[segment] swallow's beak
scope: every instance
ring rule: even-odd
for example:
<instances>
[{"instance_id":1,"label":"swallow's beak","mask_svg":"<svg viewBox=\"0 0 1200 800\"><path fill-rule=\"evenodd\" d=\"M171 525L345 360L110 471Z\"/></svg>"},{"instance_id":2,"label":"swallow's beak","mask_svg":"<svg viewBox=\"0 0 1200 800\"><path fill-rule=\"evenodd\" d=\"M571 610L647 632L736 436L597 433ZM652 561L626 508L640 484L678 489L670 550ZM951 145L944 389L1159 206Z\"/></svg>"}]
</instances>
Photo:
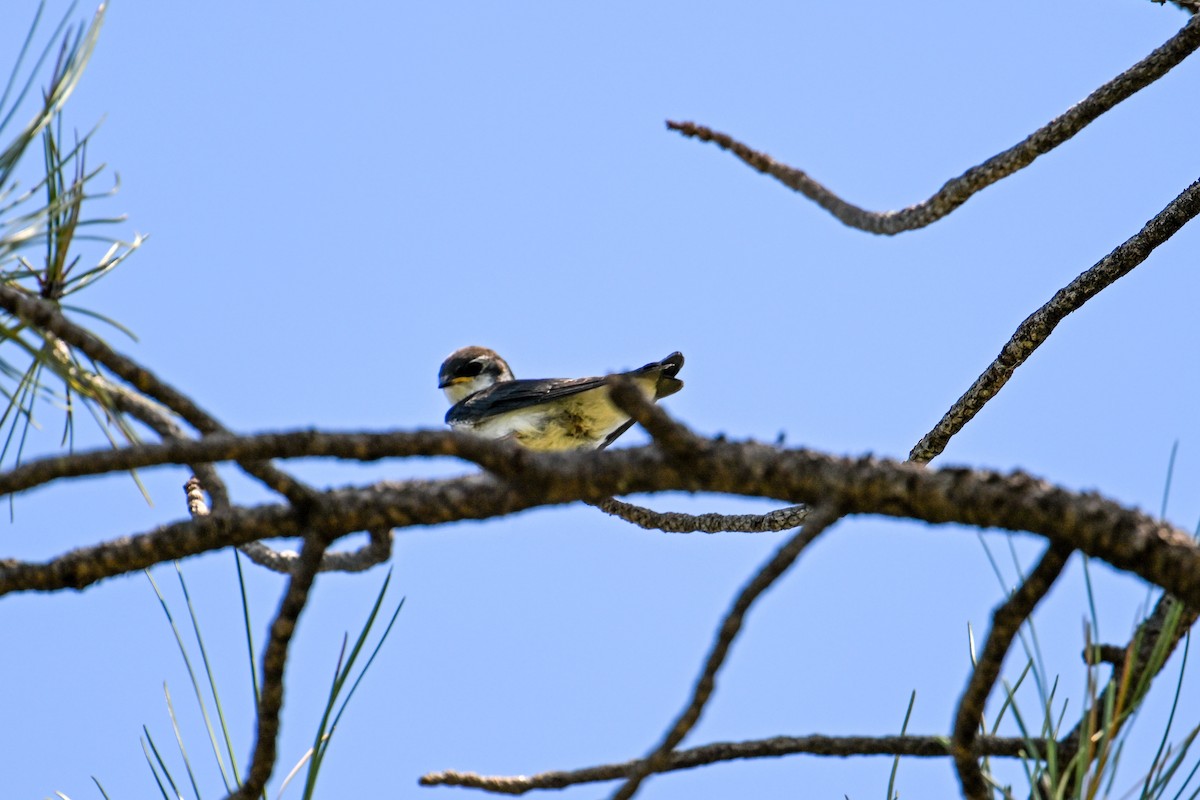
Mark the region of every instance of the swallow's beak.
<instances>
[{"instance_id":1,"label":"swallow's beak","mask_svg":"<svg viewBox=\"0 0 1200 800\"><path fill-rule=\"evenodd\" d=\"M470 381L472 378L460 376L459 377L447 378L442 378L439 383L438 388L443 389L448 387L465 383Z\"/></svg>"}]
</instances>

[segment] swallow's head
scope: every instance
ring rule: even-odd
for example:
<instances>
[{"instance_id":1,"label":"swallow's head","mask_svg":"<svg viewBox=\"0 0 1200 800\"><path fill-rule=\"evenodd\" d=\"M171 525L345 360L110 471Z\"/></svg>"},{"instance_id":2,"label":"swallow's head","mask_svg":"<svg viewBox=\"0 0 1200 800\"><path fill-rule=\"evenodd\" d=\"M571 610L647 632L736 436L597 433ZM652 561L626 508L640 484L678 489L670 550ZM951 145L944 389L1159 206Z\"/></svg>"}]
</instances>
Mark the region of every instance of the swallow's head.
<instances>
[{"instance_id":1,"label":"swallow's head","mask_svg":"<svg viewBox=\"0 0 1200 800\"><path fill-rule=\"evenodd\" d=\"M500 381L511 381L514 377L507 363L496 353L489 349L476 346L468 346L455 351L442 363L439 373L439 388L443 389L446 396L451 404L456 404L467 397Z\"/></svg>"}]
</instances>

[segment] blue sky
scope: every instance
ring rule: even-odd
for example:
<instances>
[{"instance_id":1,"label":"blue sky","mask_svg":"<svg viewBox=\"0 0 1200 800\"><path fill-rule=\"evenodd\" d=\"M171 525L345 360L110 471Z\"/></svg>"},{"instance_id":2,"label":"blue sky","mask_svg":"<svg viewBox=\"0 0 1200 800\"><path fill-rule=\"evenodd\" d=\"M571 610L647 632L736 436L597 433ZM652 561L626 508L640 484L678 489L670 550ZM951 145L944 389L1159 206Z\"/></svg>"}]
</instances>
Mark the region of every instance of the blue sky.
<instances>
[{"instance_id":1,"label":"blue sky","mask_svg":"<svg viewBox=\"0 0 1200 800\"><path fill-rule=\"evenodd\" d=\"M140 341L108 337L238 431L439 427L446 407L435 381L441 359L466 343L497 348L523 377L598 375L684 351L686 388L667 407L699 432L900 458L961 394L1030 311L1129 236L1197 177L1200 62L1194 57L1056 150L930 228L887 239L852 230L716 149L665 131L664 119L697 120L766 150L869 209L903 208L1027 134L1157 47L1186 21L1181 11L1138 0L1012 2L1001 11L971 3L551 3L163 4L115 1L66 121L82 131L103 119L89 155L121 176L120 193L97 208L129 216L122 230L151 235L141 252L77 300L130 326ZM670 536L638 530L584 506L533 511L504 520L398 533L393 591L408 598L393 635L340 728L321 780L327 796L449 796L462 790L417 788L420 773L448 768L512 775L623 760L647 751L684 703L723 610L779 540L777 535ZM968 672L967 625L980 632L1003 594L974 531L867 518L848 520L827 535L752 611L706 715L685 745L781 734L894 734L916 689L911 732L945 733ZM1168 518L1190 530L1200 516L1200 425L1196 411L1200 228L1194 223L1065 323L936 463L1023 470L1158 513L1172 443L1180 442ZM170 747L162 684L169 684L209 797L220 797L175 644L145 577L133 574L75 594L10 596L1 601L4 797L95 797L93 774L115 799L155 793L139 747L141 725ZM148 507L126 475L55 486L19 497L1 549L6 557L41 558L183 517L182 469L144 473L155 503ZM278 779L307 747L344 630L356 630L384 575L322 576L300 627L289 677ZM649 780L641 797L882 797L891 760L796 758L715 766ZM230 553L184 563L245 759L253 729ZM1047 663L1079 708L1084 591L1078 559L1037 616ZM1095 565L1102 636L1123 643L1147 592L1136 580ZM320 486L465 472L461 464L426 461L357 467L310 462L294 468ZM948 760L902 763L901 796L946 796L958 787ZM655 509L743 511L771 506L728 497L648 498ZM34 12L32 2L0 7L0 52L14 53ZM254 570L251 588L260 629L274 611L283 580ZM47 406L34 451L57 448L61 416ZM259 504L271 497L227 470L239 501ZM1193 673L1179 715L1190 726L1200 714ZM1017 536L1015 549L1029 562L1040 543ZM567 798L601 797L609 786L567 790Z\"/></svg>"}]
</instances>

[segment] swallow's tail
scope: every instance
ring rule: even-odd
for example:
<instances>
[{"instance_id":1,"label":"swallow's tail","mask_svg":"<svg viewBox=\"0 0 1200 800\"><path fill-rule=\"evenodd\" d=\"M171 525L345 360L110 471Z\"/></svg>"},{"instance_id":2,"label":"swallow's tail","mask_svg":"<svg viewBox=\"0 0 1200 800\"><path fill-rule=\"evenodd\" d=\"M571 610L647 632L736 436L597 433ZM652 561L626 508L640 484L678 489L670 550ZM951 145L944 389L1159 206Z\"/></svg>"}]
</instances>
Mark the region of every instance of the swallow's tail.
<instances>
[{"instance_id":1,"label":"swallow's tail","mask_svg":"<svg viewBox=\"0 0 1200 800\"><path fill-rule=\"evenodd\" d=\"M643 369L647 370L656 369L660 371L656 387L655 400L660 399L680 391L685 384L675 377L684 364L684 357L681 352L675 351L659 362L646 365Z\"/></svg>"}]
</instances>

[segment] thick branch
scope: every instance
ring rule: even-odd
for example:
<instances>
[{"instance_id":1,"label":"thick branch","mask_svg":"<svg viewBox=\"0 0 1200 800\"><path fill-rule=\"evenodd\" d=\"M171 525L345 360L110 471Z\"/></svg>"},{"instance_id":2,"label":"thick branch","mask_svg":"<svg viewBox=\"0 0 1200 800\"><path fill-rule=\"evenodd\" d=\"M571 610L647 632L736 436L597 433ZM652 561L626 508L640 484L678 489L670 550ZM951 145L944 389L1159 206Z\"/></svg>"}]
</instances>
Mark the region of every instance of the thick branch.
<instances>
[{"instance_id":1,"label":"thick branch","mask_svg":"<svg viewBox=\"0 0 1200 800\"><path fill-rule=\"evenodd\" d=\"M949 740L943 736L832 737L815 735L802 737L776 737L760 740L715 743L671 753L669 759L656 773L679 771L731 760L779 757L796 754L843 757L852 756L872 756L946 757L950 755ZM420 784L428 786L442 785L474 788L501 794L520 794L539 789L559 789L578 784L622 779L644 764L644 759L567 771L551 771L528 776L489 776L453 771L431 773L420 777ZM976 757L1026 757L1030 744L1044 754L1047 744L1046 740L981 736L975 742Z\"/></svg>"},{"instance_id":2,"label":"thick branch","mask_svg":"<svg viewBox=\"0 0 1200 800\"><path fill-rule=\"evenodd\" d=\"M1016 145L949 181L928 200L898 211L872 212L845 201L802 171L778 162L765 153L754 150L729 136L691 122L667 122L667 127L689 137L711 142L732 153L752 168L769 175L813 201L847 225L872 233L891 235L927 226L955 210L975 193L1029 165L1038 157L1065 142L1101 115L1166 74L1200 46L1200 18L1193 17L1178 33L1149 55Z\"/></svg>"},{"instance_id":3,"label":"thick branch","mask_svg":"<svg viewBox=\"0 0 1200 800\"><path fill-rule=\"evenodd\" d=\"M690 459L668 458L655 447L559 454L523 453L517 480L481 475L439 480L386 483L364 489L329 491L307 515L286 506L263 506L166 525L152 532L70 552L45 564L0 561L0 592L81 588L102 579L164 561L268 537L301 535L306 524L334 538L354 531L496 517L539 506L600 499L618 493L690 490L763 497L791 503L833 503L849 514L873 514L1035 533L1134 573L1200 608L1200 549L1188 533L1094 494L1073 492L1024 475L962 469L931 470L922 466L868 458L838 458L805 450L783 450L761 444L708 440L702 452ZM480 448L493 448L500 462L506 444L478 440ZM456 437L447 432L420 434L434 439Z\"/></svg>"}]
</instances>

